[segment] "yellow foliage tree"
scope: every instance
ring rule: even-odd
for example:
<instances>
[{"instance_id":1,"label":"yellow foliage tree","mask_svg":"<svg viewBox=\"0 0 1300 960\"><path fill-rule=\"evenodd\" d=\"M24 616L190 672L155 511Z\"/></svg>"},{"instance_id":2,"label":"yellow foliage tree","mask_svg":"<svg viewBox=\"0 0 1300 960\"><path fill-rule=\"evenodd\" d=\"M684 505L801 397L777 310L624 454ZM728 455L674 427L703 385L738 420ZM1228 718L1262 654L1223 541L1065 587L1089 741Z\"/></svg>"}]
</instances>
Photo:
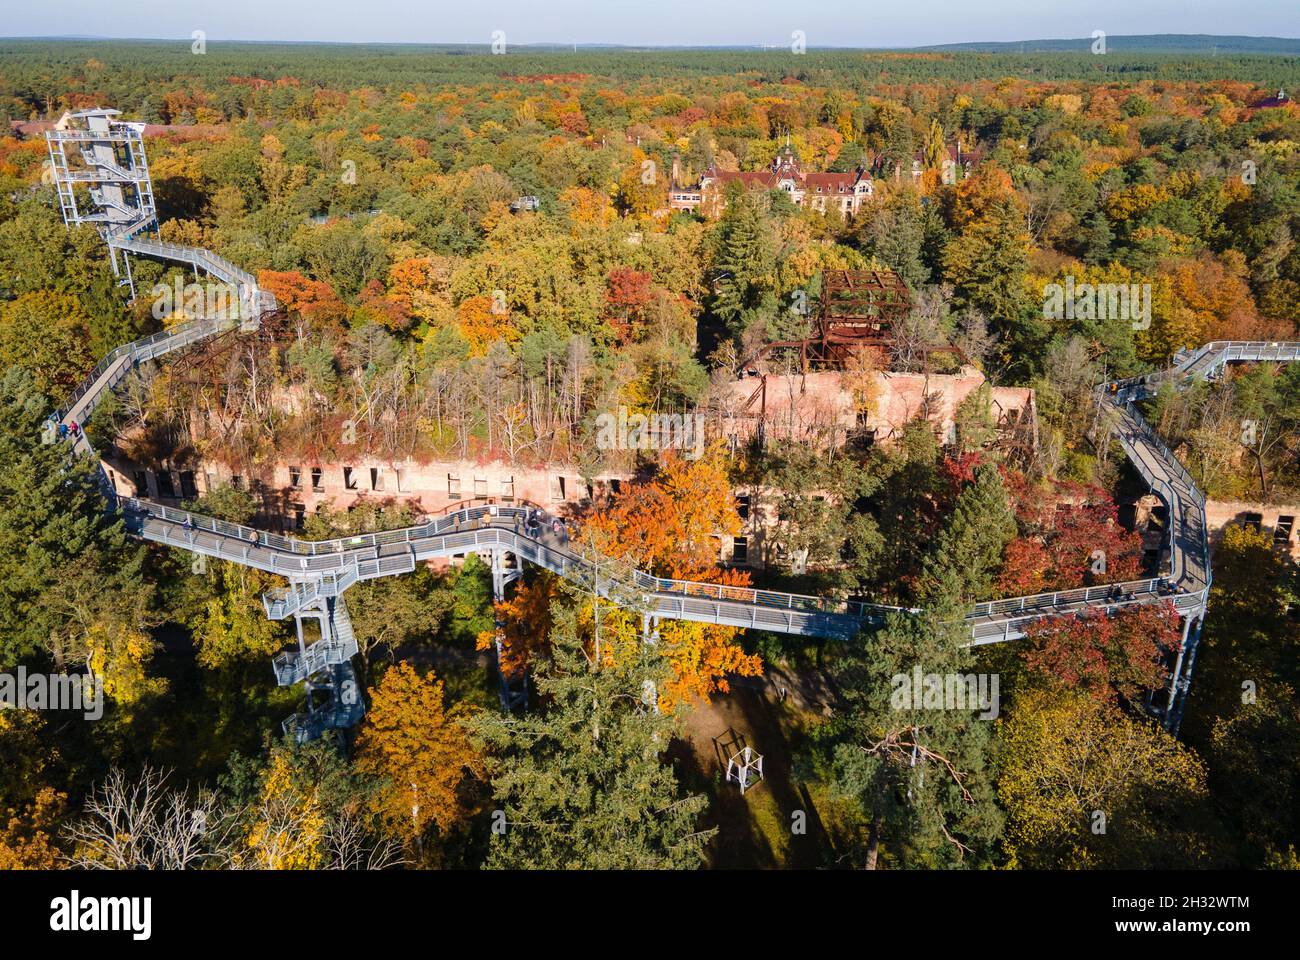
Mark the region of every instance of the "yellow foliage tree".
<instances>
[{"instance_id":1,"label":"yellow foliage tree","mask_svg":"<svg viewBox=\"0 0 1300 960\"><path fill-rule=\"evenodd\" d=\"M246 657L269 657L287 643L286 627L266 619L262 608L261 595L274 584L275 578L260 571L224 561L210 562L208 575L216 579L216 590L206 602L202 613L193 625L199 646L198 662L207 668L216 669Z\"/></svg>"},{"instance_id":2,"label":"yellow foliage tree","mask_svg":"<svg viewBox=\"0 0 1300 960\"><path fill-rule=\"evenodd\" d=\"M634 152L634 162L620 175L618 193L619 200L630 216L641 218L647 217L667 205L668 180L663 171L659 170L657 162L638 150Z\"/></svg>"},{"instance_id":3,"label":"yellow foliage tree","mask_svg":"<svg viewBox=\"0 0 1300 960\"><path fill-rule=\"evenodd\" d=\"M1253 339L1265 336L1269 333L1261 324L1247 280L1247 266L1240 253L1230 252L1221 257L1207 253L1177 262L1163 271L1171 285L1174 298L1191 316L1198 339L1180 346L1194 346L1207 339Z\"/></svg>"},{"instance_id":4,"label":"yellow foliage tree","mask_svg":"<svg viewBox=\"0 0 1300 960\"><path fill-rule=\"evenodd\" d=\"M409 663L400 662L387 671L375 690L357 745L356 768L380 778L387 784L377 799L376 812L399 834L416 845L431 824L445 833L471 816L475 809L466 801L465 782L481 775L481 757L472 744L458 709L444 710L444 684L431 673L422 678Z\"/></svg>"},{"instance_id":5,"label":"yellow foliage tree","mask_svg":"<svg viewBox=\"0 0 1300 960\"><path fill-rule=\"evenodd\" d=\"M24 294L0 306L0 366L20 365L30 371L37 390L50 397L61 401L95 362L89 343L90 319L78 298L72 295L43 290Z\"/></svg>"},{"instance_id":6,"label":"yellow foliage tree","mask_svg":"<svg viewBox=\"0 0 1300 960\"><path fill-rule=\"evenodd\" d=\"M999 723L1007 753L998 784L999 796L1009 815L1004 842L1014 868L1076 868L1160 864L1168 857L1179 862L1193 862L1203 853L1198 838L1169 821L1168 810L1177 809L1181 800L1202 798L1206 791L1204 767L1194 753L1149 721L1132 719L1112 704L1076 690L1031 689L1018 693L1012 711ZM1153 808L1153 799L1160 798L1159 811Z\"/></svg>"},{"instance_id":7,"label":"yellow foliage tree","mask_svg":"<svg viewBox=\"0 0 1300 960\"><path fill-rule=\"evenodd\" d=\"M616 220L618 215L607 194L595 191L586 187L574 186L563 191L558 198L561 209L567 212L569 219L575 224L588 225L603 228L608 226Z\"/></svg>"},{"instance_id":8,"label":"yellow foliage tree","mask_svg":"<svg viewBox=\"0 0 1300 960\"><path fill-rule=\"evenodd\" d=\"M246 853L244 863L258 869L280 870L319 869L324 861L323 843L327 826L327 820L314 787L304 791L296 781L291 766L284 754L274 752L262 778L261 789L252 824L245 838Z\"/></svg>"},{"instance_id":9,"label":"yellow foliage tree","mask_svg":"<svg viewBox=\"0 0 1300 960\"><path fill-rule=\"evenodd\" d=\"M0 830L0 870L48 870L58 867L57 851L51 840L58 819L66 805L66 795L44 786L30 804L7 812L7 821Z\"/></svg>"},{"instance_id":10,"label":"yellow foliage tree","mask_svg":"<svg viewBox=\"0 0 1300 960\"><path fill-rule=\"evenodd\" d=\"M146 632L120 624L98 622L90 626L86 640L89 650L88 662L91 671L103 685L104 694L123 704L135 703L144 695L161 691L167 685L163 679L147 677L147 666L153 655L155 643Z\"/></svg>"},{"instance_id":11,"label":"yellow foliage tree","mask_svg":"<svg viewBox=\"0 0 1300 960\"><path fill-rule=\"evenodd\" d=\"M1121 222L1137 217L1170 199L1170 193L1163 187L1159 187L1149 184L1137 184L1126 189L1117 191L1109 196L1105 203L1106 213L1111 220Z\"/></svg>"},{"instance_id":12,"label":"yellow foliage tree","mask_svg":"<svg viewBox=\"0 0 1300 960\"><path fill-rule=\"evenodd\" d=\"M55 852L50 842L55 821L61 813L66 798L45 785L47 764L58 757L44 731L45 721L40 711L25 709L0 709L0 809L0 869L46 869L52 867Z\"/></svg>"}]
</instances>

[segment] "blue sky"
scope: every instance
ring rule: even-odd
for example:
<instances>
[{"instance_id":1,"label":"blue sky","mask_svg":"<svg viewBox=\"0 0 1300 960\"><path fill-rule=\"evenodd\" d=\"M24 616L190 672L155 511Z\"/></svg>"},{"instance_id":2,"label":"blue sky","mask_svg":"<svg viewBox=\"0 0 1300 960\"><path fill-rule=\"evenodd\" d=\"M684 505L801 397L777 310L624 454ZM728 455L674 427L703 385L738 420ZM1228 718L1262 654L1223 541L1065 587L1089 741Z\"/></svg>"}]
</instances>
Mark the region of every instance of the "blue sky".
<instances>
[{"instance_id":1,"label":"blue sky","mask_svg":"<svg viewBox=\"0 0 1300 960\"><path fill-rule=\"evenodd\" d=\"M868 0L479 0L196 0L40 0L0 0L0 36L74 35L189 38L193 30L204 29L209 40L280 40L378 42L489 42L494 30L504 31L508 43L561 42L672 45L760 44L788 45L793 30L804 30L809 46L906 46L967 41L988 41L1090 36L1098 28L1110 34L1195 33L1300 37L1300 3L1295 0Z\"/></svg>"}]
</instances>

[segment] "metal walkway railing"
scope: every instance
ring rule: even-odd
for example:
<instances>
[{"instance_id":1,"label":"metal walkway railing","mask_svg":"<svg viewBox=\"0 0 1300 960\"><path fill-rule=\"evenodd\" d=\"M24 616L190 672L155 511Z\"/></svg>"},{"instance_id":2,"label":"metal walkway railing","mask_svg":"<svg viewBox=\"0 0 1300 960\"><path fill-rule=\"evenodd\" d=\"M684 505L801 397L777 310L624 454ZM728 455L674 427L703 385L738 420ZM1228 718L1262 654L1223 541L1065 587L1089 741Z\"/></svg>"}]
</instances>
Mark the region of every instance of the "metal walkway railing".
<instances>
[{"instance_id":1,"label":"metal walkway railing","mask_svg":"<svg viewBox=\"0 0 1300 960\"><path fill-rule=\"evenodd\" d=\"M418 561L479 550L504 550L584 585L597 594L651 616L807 635L846 637L895 613L916 612L867 602L661 578L577 548L567 538L526 524L527 508L474 507L403 529L319 542L272 534L135 498L120 498L108 487L109 505L123 510L130 530L142 538L284 575L291 585L263 598L268 617L300 616L305 610L328 611L331 636L285 660L277 660L276 674L304 679L323 669L333 670L335 686L345 681L341 642L355 650L345 606L341 594L355 581L413 571ZM1229 362L1300 360L1300 342L1217 341L1178 354L1169 370L1099 385L1098 396L1116 413L1112 431L1142 477L1170 511L1170 573L1144 580L976 603L966 618L975 645L1023 637L1026 626L1043 617L1097 610L1109 612L1135 604L1170 603L1188 623L1202 619L1212 577L1204 497L1191 476L1136 409L1135 402L1150 397L1161 384L1215 375ZM61 419L84 421L101 399L136 365L230 329L235 320L202 318L112 350L73 393ZM277 303L248 273L208 250L139 239L138 235L155 221L150 215L103 227L104 238L115 249L186 263L237 287L244 316L258 318ZM1189 652L1186 629L1169 699L1188 682L1182 675L1184 654ZM299 735L326 720L310 712L290 721ZM111 161L100 164L113 179L131 174ZM356 706L333 699L330 711L355 714ZM78 452L93 452L82 431L73 441ZM63 135L63 139L95 141L103 135Z\"/></svg>"},{"instance_id":2,"label":"metal walkway railing","mask_svg":"<svg viewBox=\"0 0 1300 960\"><path fill-rule=\"evenodd\" d=\"M358 646L343 597L339 596L330 604L326 615L329 619L326 636L300 650L286 651L276 654L273 660L273 669L280 686L292 686L328 669L348 661L358 653Z\"/></svg>"},{"instance_id":3,"label":"metal walkway railing","mask_svg":"<svg viewBox=\"0 0 1300 960\"><path fill-rule=\"evenodd\" d=\"M848 638L868 625L879 625L891 613L916 612L881 604L658 577L577 548L566 537L549 533L551 516L537 529L527 522L528 507L476 507L452 513L413 527L324 541L310 541L264 532L136 498L119 501L132 531L143 538L262 569L289 578L293 586L266 599L268 616L288 616L328 595L338 597L352 581L411 571L420 560L500 549L584 585L598 595L649 616L813 636ZM1168 575L977 603L966 615L973 646L1022 638L1030 625L1044 617L1120 610L1134 605L1170 604L1190 625L1203 619L1211 580L1205 498L1192 477L1133 405L1171 376L1167 373L1102 385L1097 392L1115 412L1113 432L1137 470L1169 510L1170 564ZM1220 369L1226 362L1300 358L1300 344L1231 343L1191 354L1182 365L1198 377ZM1185 630L1173 675L1167 721L1177 723L1176 695L1186 691L1196 637Z\"/></svg>"},{"instance_id":4,"label":"metal walkway railing","mask_svg":"<svg viewBox=\"0 0 1300 960\"><path fill-rule=\"evenodd\" d=\"M412 571L418 561L491 548L504 549L570 578L590 577L619 568L613 559L591 557L542 533L532 538L523 529L528 509L516 507L480 507L453 513L409 528L315 542L266 532L136 498L119 499L132 531L147 539L284 575L295 585L266 599L268 616L283 617L327 594L335 596L356 580ZM1023 637L1023 627L1044 616L1093 608L1111 610L1125 605L1169 601L1184 615L1198 616L1210 584L1204 497L1189 474L1132 405L1148 394L1155 377L1131 381L1118 393L1108 384L1099 389L1118 413L1115 434L1136 468L1170 510L1170 573L1161 577L977 603L967 617L976 644ZM658 616L793 633L844 636L867 624L877 624L902 607L701 582L671 580L633 569L600 576L601 592L612 599L635 596ZM229 322L197 321L113 351L77 394L92 406L110 385L115 360L159 355L226 328ZM1229 360L1253 360L1249 344L1233 343ZM1260 345L1260 352L1274 360L1279 344ZM1300 344L1289 345L1300 358ZM1216 369L1224 360L1202 367Z\"/></svg>"}]
</instances>

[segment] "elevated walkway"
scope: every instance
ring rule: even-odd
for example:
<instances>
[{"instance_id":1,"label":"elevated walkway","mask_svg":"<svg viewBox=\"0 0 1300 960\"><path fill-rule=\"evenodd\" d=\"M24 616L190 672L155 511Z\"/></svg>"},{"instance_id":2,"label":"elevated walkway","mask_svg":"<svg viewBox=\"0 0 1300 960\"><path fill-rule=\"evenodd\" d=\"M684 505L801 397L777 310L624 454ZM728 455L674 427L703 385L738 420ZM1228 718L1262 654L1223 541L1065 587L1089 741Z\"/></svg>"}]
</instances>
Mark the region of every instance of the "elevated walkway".
<instances>
[{"instance_id":1,"label":"elevated walkway","mask_svg":"<svg viewBox=\"0 0 1300 960\"><path fill-rule=\"evenodd\" d=\"M504 551L583 584L601 596L657 618L676 619L801 635L846 638L901 609L885 605L699 582L670 580L637 570L626 570L609 558L588 556L549 531L549 524L531 536L524 522L528 510L516 507L474 507L407 528L318 543L261 531L137 498L118 499L130 530L145 539L285 576L291 585L263 598L269 618L290 617L324 599L337 597L358 580L411 572L420 561L481 551ZM1170 569L1164 576L991 601L975 605L966 617L973 645L1018 640L1037 619L1094 610L1110 613L1127 606L1169 602L1190 624L1203 618L1211 577L1204 496L1188 473L1137 410L1136 402L1151 396L1162 383L1209 375L1231 362L1300 358L1300 344L1227 343L1186 356L1180 369L1102 385L1097 392L1112 414L1111 431L1140 474L1170 511ZM233 321L198 320L119 348L105 358L76 392L63 419L84 421L100 399L136 365L231 328ZM1186 636L1176 670L1185 691L1195 638ZM83 435L76 440L80 448L88 448Z\"/></svg>"},{"instance_id":2,"label":"elevated walkway","mask_svg":"<svg viewBox=\"0 0 1300 960\"><path fill-rule=\"evenodd\" d=\"M504 551L563 576L600 596L648 616L812 636L847 638L903 609L885 605L691 581L670 580L625 567L612 559L584 553L545 523L536 531L526 523L528 508L476 506L408 528L326 541L308 541L254 530L132 497L119 502L131 530L143 538L286 576L292 585L265 598L268 616L285 617L326 596L338 596L357 580L411 571L421 561L476 552ZM1229 362L1300 358L1300 344L1231 343L1190 355L1183 364L1188 370L1102 385L1097 392L1113 414L1110 430L1145 481L1169 508L1170 570L1163 576L977 603L966 616L973 646L1022 638L1030 624L1044 617L1100 611L1108 614L1133 605L1168 603L1185 619L1184 641L1177 657L1166 715L1171 720L1189 681L1196 636L1189 631L1203 619L1211 578L1204 497L1192 478L1135 407L1166 380L1207 375Z\"/></svg>"},{"instance_id":3,"label":"elevated walkway","mask_svg":"<svg viewBox=\"0 0 1300 960\"><path fill-rule=\"evenodd\" d=\"M120 498L108 487L109 505L121 510L132 533L145 539L284 576L290 585L264 596L265 611L272 619L319 617L322 640L278 657L274 665L278 682L308 684L308 708L285 724L289 735L304 738L356 721L362 706L345 692L356 684L348 661L357 649L342 595L355 581L412 572L419 561L474 552L509 554L552 571L617 604L638 610L649 620L667 618L802 635L847 638L895 613L917 612L878 604L657 577L580 549L544 524L538 531L525 524L526 508L474 507L404 529L318 542L276 535L135 498ZM1192 478L1141 415L1136 405L1168 382L1177 388L1197 378L1217 376L1229 362L1287 362L1300 359L1300 342L1217 341L1178 354L1169 370L1099 385L1096 393L1112 419L1106 433L1115 437L1144 480L1170 510L1170 570L1149 579L977 603L965 618L973 646L1015 640L1037 619L1093 611L1111 612L1134 605L1170 603L1184 618L1184 632L1164 713L1167 725L1177 729L1212 577L1204 497ZM135 126L110 120L117 111L86 111L90 131L53 131L48 137L60 201L67 223L94 220L111 249L185 263L237 288L243 317L257 319L278 305L251 275L210 251L143 239L141 234L156 222L142 142ZM85 422L101 399L137 365L231 329L235 320L193 320L113 350L74 392L61 420ZM89 185L101 213L82 213L77 202L76 185ZM76 171L67 163L67 144L78 146L87 167ZM73 441L77 452L93 453L83 431ZM122 191L123 183L135 186L134 199ZM329 694L324 704L312 698L323 689Z\"/></svg>"}]
</instances>

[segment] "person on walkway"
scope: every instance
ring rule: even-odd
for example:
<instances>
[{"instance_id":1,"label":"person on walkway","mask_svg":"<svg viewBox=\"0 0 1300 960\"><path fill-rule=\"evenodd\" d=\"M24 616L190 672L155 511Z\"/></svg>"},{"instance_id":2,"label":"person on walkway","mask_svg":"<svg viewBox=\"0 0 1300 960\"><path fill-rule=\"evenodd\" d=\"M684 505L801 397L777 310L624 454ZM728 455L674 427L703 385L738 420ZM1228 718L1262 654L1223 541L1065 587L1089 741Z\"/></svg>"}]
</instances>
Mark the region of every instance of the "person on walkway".
<instances>
[{"instance_id":1,"label":"person on walkway","mask_svg":"<svg viewBox=\"0 0 1300 960\"><path fill-rule=\"evenodd\" d=\"M74 420L69 423L69 433L75 438L80 434L80 427L77 421Z\"/></svg>"},{"instance_id":2,"label":"person on walkway","mask_svg":"<svg viewBox=\"0 0 1300 960\"><path fill-rule=\"evenodd\" d=\"M59 423L57 430L58 437L60 440L64 440L68 437L69 429L66 423Z\"/></svg>"},{"instance_id":3,"label":"person on walkway","mask_svg":"<svg viewBox=\"0 0 1300 960\"><path fill-rule=\"evenodd\" d=\"M251 533L251 544L256 548L259 544L260 540L258 531L254 530Z\"/></svg>"}]
</instances>

